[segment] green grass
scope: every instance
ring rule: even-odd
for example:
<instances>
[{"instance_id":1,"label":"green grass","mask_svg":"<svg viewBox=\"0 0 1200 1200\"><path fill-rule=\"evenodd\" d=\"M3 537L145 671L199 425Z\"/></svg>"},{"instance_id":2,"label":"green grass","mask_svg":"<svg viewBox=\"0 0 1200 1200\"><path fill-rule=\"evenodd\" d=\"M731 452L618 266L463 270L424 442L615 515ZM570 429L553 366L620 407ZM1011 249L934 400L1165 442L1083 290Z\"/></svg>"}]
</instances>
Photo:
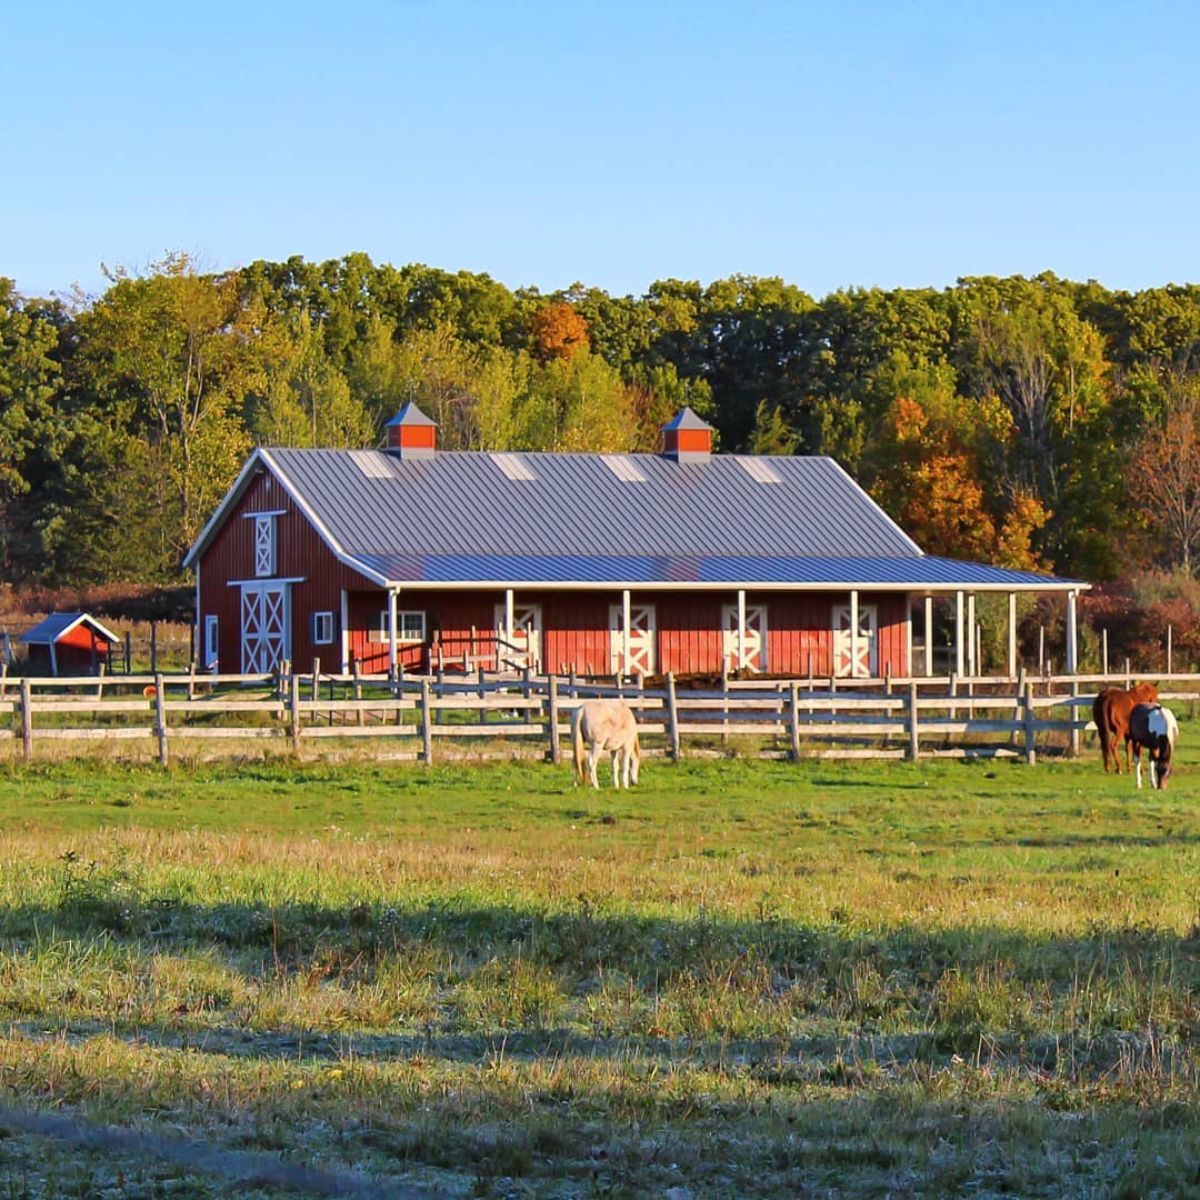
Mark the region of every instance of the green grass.
<instances>
[{"instance_id":1,"label":"green grass","mask_svg":"<svg viewBox=\"0 0 1200 1200\"><path fill-rule=\"evenodd\" d=\"M641 1196L681 1188L699 1196L1200 1196L1194 1148L1200 1133L1200 782L1185 723L1183 756L1169 792L1135 792L1129 779L1104 778L1094 754L1078 764L704 762L648 765L634 793L575 791L564 766L402 767L275 762L162 769L89 762L0 769L0 1106L66 1110L84 1117L441 1187L458 1196ZM227 1195L229 1180L150 1160L14 1136L0 1137L0 1196Z\"/></svg>"}]
</instances>

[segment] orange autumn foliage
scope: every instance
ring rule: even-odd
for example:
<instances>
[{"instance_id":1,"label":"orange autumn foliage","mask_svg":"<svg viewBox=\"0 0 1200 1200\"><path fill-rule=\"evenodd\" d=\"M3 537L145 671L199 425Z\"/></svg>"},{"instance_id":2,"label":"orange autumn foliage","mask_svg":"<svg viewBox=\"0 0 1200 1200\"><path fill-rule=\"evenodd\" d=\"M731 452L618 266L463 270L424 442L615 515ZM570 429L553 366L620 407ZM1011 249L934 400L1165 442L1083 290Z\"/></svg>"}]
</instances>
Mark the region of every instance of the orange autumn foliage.
<instances>
[{"instance_id":1,"label":"orange autumn foliage","mask_svg":"<svg viewBox=\"0 0 1200 1200\"><path fill-rule=\"evenodd\" d=\"M995 414L986 409L972 414L961 397L943 397L943 404L934 404L932 411L912 396L900 395L892 402L885 419L884 443L890 445L888 481L875 487L875 495L926 552L945 556L983 560L1016 569L1038 570L1043 568L1031 544L1050 516L1039 501L1022 490L1006 497L989 497L983 482L979 446L1003 431L992 428Z\"/></svg>"},{"instance_id":2,"label":"orange autumn foliage","mask_svg":"<svg viewBox=\"0 0 1200 1200\"><path fill-rule=\"evenodd\" d=\"M569 303L557 302L545 306L534 313L530 321L530 329L536 355L542 361L557 359L569 360L577 351L589 349L588 327L587 322Z\"/></svg>"}]
</instances>

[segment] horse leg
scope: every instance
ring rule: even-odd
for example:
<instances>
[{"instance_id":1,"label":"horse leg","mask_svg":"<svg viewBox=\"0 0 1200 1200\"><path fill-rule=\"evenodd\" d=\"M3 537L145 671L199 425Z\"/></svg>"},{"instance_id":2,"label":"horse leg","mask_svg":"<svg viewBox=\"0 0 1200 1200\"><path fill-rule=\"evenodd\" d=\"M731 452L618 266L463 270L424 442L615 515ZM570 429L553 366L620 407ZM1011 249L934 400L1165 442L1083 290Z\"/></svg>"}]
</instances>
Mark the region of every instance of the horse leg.
<instances>
[{"instance_id":1,"label":"horse leg","mask_svg":"<svg viewBox=\"0 0 1200 1200\"><path fill-rule=\"evenodd\" d=\"M1158 789L1158 775L1155 758L1155 753L1152 749L1148 754L1149 772L1151 785L1152 789Z\"/></svg>"},{"instance_id":2,"label":"horse leg","mask_svg":"<svg viewBox=\"0 0 1200 1200\"><path fill-rule=\"evenodd\" d=\"M1133 758L1136 765L1136 786L1139 791L1142 787L1142 774L1141 751L1140 745L1135 744L1133 748ZM1128 751L1129 744L1127 741L1126 746Z\"/></svg>"},{"instance_id":3,"label":"horse leg","mask_svg":"<svg viewBox=\"0 0 1200 1200\"><path fill-rule=\"evenodd\" d=\"M598 746L589 747L588 756L588 765L591 785L594 789L599 790L597 774L597 763L599 755L599 750Z\"/></svg>"}]
</instances>

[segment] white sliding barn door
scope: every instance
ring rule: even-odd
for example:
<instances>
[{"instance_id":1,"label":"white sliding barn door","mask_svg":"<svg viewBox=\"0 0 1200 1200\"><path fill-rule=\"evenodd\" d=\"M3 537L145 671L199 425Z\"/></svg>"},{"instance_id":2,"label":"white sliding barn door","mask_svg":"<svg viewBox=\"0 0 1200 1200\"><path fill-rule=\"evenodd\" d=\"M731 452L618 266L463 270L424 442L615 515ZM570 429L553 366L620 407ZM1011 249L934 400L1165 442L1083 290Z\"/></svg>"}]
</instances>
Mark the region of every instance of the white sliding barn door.
<instances>
[{"instance_id":1,"label":"white sliding barn door","mask_svg":"<svg viewBox=\"0 0 1200 1200\"><path fill-rule=\"evenodd\" d=\"M851 609L849 605L833 606L832 621L834 645L834 674L839 677L869 678L878 675L878 623L877 606L859 604L858 609L859 628L856 646L851 636Z\"/></svg>"},{"instance_id":2,"label":"white sliding barn door","mask_svg":"<svg viewBox=\"0 0 1200 1200\"><path fill-rule=\"evenodd\" d=\"M627 672L624 662L623 607L619 603L609 607L610 653L609 670L615 674L619 672L635 675L641 674L652 675L656 670L656 611L654 605L630 605L629 667Z\"/></svg>"},{"instance_id":3,"label":"white sliding barn door","mask_svg":"<svg viewBox=\"0 0 1200 1200\"><path fill-rule=\"evenodd\" d=\"M283 661L290 658L290 589L288 584L243 584L241 590L241 672L250 674L271 672Z\"/></svg>"},{"instance_id":4,"label":"white sliding barn door","mask_svg":"<svg viewBox=\"0 0 1200 1200\"><path fill-rule=\"evenodd\" d=\"M739 656L738 615L738 605L723 605L722 615L723 657L726 670L732 672L743 668L760 672L767 669L767 609L765 605L754 605L745 607L744 658Z\"/></svg>"}]
</instances>

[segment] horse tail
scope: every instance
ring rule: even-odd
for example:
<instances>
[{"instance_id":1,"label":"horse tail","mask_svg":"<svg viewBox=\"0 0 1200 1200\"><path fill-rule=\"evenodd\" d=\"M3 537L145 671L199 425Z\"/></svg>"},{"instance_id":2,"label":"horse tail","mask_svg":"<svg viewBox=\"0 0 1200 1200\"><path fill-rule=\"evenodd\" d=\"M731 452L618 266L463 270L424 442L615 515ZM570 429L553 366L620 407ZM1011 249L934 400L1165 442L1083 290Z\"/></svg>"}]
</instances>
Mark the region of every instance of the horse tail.
<instances>
[{"instance_id":1,"label":"horse tail","mask_svg":"<svg viewBox=\"0 0 1200 1200\"><path fill-rule=\"evenodd\" d=\"M572 722L573 747L574 778L576 783L582 785L585 773L585 761L584 744L582 728L582 715L583 711L582 706L575 711Z\"/></svg>"},{"instance_id":2,"label":"horse tail","mask_svg":"<svg viewBox=\"0 0 1200 1200\"><path fill-rule=\"evenodd\" d=\"M1107 691L1102 691L1095 698L1092 709L1094 723L1097 728L1104 769L1107 774L1110 768L1110 759L1115 748L1111 744L1116 733L1111 724L1108 702L1110 698Z\"/></svg>"}]
</instances>

